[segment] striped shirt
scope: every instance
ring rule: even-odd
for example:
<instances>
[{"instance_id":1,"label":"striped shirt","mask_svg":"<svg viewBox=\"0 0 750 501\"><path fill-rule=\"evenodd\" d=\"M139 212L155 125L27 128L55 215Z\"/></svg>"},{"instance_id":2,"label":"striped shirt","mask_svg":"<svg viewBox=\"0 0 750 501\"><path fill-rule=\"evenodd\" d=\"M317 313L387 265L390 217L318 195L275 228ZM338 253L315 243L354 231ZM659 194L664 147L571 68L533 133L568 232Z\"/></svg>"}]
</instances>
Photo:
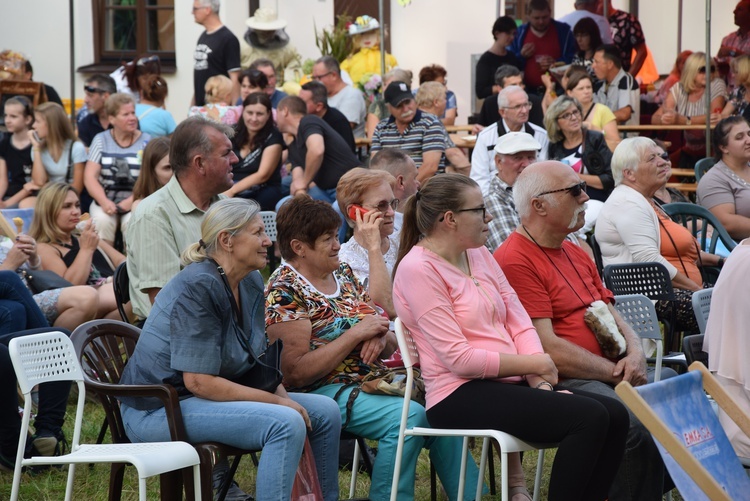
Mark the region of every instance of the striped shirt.
<instances>
[{"instance_id":1,"label":"striped shirt","mask_svg":"<svg viewBox=\"0 0 750 501\"><path fill-rule=\"evenodd\" d=\"M441 123L436 116L417 110L413 119L401 134L398 130L397 125L393 116L380 121L375 129L370 150L374 152L387 148L399 148L408 154L419 168L423 161L423 153L430 151L439 151L444 152L446 148L444 130ZM444 154L439 165L439 169L445 167Z\"/></svg>"},{"instance_id":2,"label":"striped shirt","mask_svg":"<svg viewBox=\"0 0 750 501\"><path fill-rule=\"evenodd\" d=\"M151 138L149 134L143 132L133 144L126 148L119 146L114 139L112 130L107 130L96 135L91 144L89 152L89 160L101 166L99 181L104 188L107 198L117 203L130 196L135 182L139 175L144 148Z\"/></svg>"},{"instance_id":3,"label":"striped shirt","mask_svg":"<svg viewBox=\"0 0 750 501\"><path fill-rule=\"evenodd\" d=\"M163 288L166 283L180 271L180 254L189 245L200 240L200 226L205 212L195 206L184 192L175 175L165 186L146 198L137 206L128 225L126 234L130 291L134 313L141 319L148 318L152 305L143 290L154 288ZM214 203L224 196L217 196L210 201Z\"/></svg>"}]
</instances>

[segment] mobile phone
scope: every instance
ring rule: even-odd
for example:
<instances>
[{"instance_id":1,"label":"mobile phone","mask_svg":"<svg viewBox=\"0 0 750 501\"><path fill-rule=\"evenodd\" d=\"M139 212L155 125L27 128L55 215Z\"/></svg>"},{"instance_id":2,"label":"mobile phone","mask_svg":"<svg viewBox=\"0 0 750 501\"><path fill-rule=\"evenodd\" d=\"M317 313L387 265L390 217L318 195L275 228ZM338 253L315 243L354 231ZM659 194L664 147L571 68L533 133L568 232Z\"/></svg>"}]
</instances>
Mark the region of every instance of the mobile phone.
<instances>
[{"instance_id":1,"label":"mobile phone","mask_svg":"<svg viewBox=\"0 0 750 501\"><path fill-rule=\"evenodd\" d=\"M358 211L363 215L370 211L361 206L356 204L352 204L349 208L348 213L349 218L354 221L358 220L357 219L357 213Z\"/></svg>"},{"instance_id":2,"label":"mobile phone","mask_svg":"<svg viewBox=\"0 0 750 501\"><path fill-rule=\"evenodd\" d=\"M32 132L33 138L34 136L35 141L40 142L42 141L38 135L37 131L33 130Z\"/></svg>"}]
</instances>

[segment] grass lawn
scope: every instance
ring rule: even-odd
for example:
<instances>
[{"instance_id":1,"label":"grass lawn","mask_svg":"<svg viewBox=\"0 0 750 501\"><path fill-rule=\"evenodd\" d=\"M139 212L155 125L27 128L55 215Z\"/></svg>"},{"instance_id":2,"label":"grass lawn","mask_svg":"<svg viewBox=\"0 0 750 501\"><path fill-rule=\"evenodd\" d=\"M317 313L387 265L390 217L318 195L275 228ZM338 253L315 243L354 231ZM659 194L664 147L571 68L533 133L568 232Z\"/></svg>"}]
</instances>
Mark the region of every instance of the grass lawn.
<instances>
[{"instance_id":1,"label":"grass lawn","mask_svg":"<svg viewBox=\"0 0 750 501\"><path fill-rule=\"evenodd\" d=\"M44 473L33 475L27 473L22 476L20 499L29 501L58 500L64 499L67 474L65 470L53 469ZM88 467L80 464L76 469L73 500L99 501L107 500L109 480L109 464L99 464ZM100 405L87 401L84 418L82 443L95 443L104 415ZM417 467L415 499L419 501L430 499L430 471L427 452L422 450ZM236 478L240 486L248 492L253 493L255 484L255 470L251 459L247 456L240 465ZM138 484L135 469L131 467L126 469L122 500L138 500ZM537 456L537 452L524 453L524 467L530 491L533 485ZM545 466L540 499L546 499L549 474L554 456L554 450L548 450L545 457ZM0 500L9 498L11 490L12 474L0 471ZM347 470L339 473L340 495L341 499L348 498L351 474ZM369 485L369 477L365 474L359 474L355 496L363 498L367 496ZM148 481L148 499L159 499L159 481L157 476ZM75 408L72 399L68 407L65 430L66 436L72 437L72 419ZM496 454L495 477L498 491L501 484L499 459ZM483 496L483 500L501 500L499 493L494 496L488 495ZM474 451L475 458L479 459L481 440ZM438 499L448 499L443 493L439 493ZM681 501L679 494L673 496L674 501Z\"/></svg>"}]
</instances>

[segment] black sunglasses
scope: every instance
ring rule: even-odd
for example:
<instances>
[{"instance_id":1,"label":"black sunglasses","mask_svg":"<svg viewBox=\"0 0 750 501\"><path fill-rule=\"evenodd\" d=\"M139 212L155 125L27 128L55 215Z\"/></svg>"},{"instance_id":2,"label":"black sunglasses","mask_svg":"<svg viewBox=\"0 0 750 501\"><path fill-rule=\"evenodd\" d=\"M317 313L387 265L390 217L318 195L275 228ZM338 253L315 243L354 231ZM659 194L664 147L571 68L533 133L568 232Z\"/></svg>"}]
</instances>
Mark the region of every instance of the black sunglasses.
<instances>
[{"instance_id":1,"label":"black sunglasses","mask_svg":"<svg viewBox=\"0 0 750 501\"><path fill-rule=\"evenodd\" d=\"M487 210L485 206L481 206L481 207L462 209L451 211L456 213L461 212L476 212L481 211L482 213L482 220L486 219ZM439 223L440 222L444 221L444 216L439 219Z\"/></svg>"},{"instance_id":2,"label":"black sunglasses","mask_svg":"<svg viewBox=\"0 0 750 501\"><path fill-rule=\"evenodd\" d=\"M571 195L575 198L579 197L582 192L586 192L586 185L585 181L580 183L569 187L548 191L540 193L541 194L535 195L538 197L549 194L567 191Z\"/></svg>"},{"instance_id":3,"label":"black sunglasses","mask_svg":"<svg viewBox=\"0 0 750 501\"><path fill-rule=\"evenodd\" d=\"M84 90L85 92L94 93L98 93L102 94L106 92L104 89L102 89L88 85L84 85Z\"/></svg>"},{"instance_id":4,"label":"black sunglasses","mask_svg":"<svg viewBox=\"0 0 750 501\"><path fill-rule=\"evenodd\" d=\"M698 73L703 74L707 73L706 72L706 68L705 66L701 66L698 70ZM710 68L711 73L715 72L716 71L716 67L713 65L711 65Z\"/></svg>"}]
</instances>

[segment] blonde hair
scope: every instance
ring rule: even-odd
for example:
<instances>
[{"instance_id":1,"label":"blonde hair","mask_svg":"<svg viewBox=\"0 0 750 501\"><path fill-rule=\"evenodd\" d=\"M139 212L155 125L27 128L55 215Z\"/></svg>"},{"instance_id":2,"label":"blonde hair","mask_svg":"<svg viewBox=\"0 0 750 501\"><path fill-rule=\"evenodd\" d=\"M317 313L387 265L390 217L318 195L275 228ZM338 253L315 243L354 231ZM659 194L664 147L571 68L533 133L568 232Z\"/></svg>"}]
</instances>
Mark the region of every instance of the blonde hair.
<instances>
[{"instance_id":1,"label":"blonde hair","mask_svg":"<svg viewBox=\"0 0 750 501\"><path fill-rule=\"evenodd\" d=\"M200 262L213 256L218 248L218 241L220 233L227 232L233 235L247 226L260 212L260 205L252 199L230 198L221 200L213 204L205 214L201 226L201 238L199 242L189 245L183 252L181 256L181 262L183 266L196 262Z\"/></svg>"},{"instance_id":2,"label":"blonde hair","mask_svg":"<svg viewBox=\"0 0 750 501\"><path fill-rule=\"evenodd\" d=\"M418 108L431 108L434 104L435 100L446 97L446 87L442 84L436 81L428 81L420 85L415 98Z\"/></svg>"},{"instance_id":3,"label":"blonde hair","mask_svg":"<svg viewBox=\"0 0 750 501\"><path fill-rule=\"evenodd\" d=\"M375 170L358 167L350 170L341 177L336 188L336 198L340 209L344 215L346 222L354 228L355 222L349 218L346 208L352 204L361 204L364 194L369 190L377 187L383 184L387 184L393 189L397 180L389 173L383 170Z\"/></svg>"},{"instance_id":4,"label":"blonde hair","mask_svg":"<svg viewBox=\"0 0 750 501\"><path fill-rule=\"evenodd\" d=\"M133 98L130 94L120 93L114 93L109 96L106 101L105 105L105 109L109 117L115 117L119 113L122 106L129 104L135 106L135 102Z\"/></svg>"},{"instance_id":5,"label":"blonde hair","mask_svg":"<svg viewBox=\"0 0 750 501\"><path fill-rule=\"evenodd\" d=\"M47 126L47 135L44 141L44 146L54 158L59 158L64 148L66 141L75 142L76 136L72 126L63 108L59 104L52 102L48 102L40 105L34 109L34 113L42 117Z\"/></svg>"},{"instance_id":6,"label":"blonde hair","mask_svg":"<svg viewBox=\"0 0 750 501\"><path fill-rule=\"evenodd\" d=\"M731 64L734 72L737 85L750 85L750 55L744 54L733 59Z\"/></svg>"},{"instance_id":7,"label":"blonde hair","mask_svg":"<svg viewBox=\"0 0 750 501\"><path fill-rule=\"evenodd\" d=\"M697 89L695 79L701 66L705 66L706 56L704 52L695 52L686 59L682 74L680 79L680 83L687 94L691 93ZM710 68L706 68L706 87L710 87L711 75Z\"/></svg>"},{"instance_id":8,"label":"blonde hair","mask_svg":"<svg viewBox=\"0 0 750 501\"><path fill-rule=\"evenodd\" d=\"M52 182L45 185L40 191L37 197L34 211L34 215L30 229L29 235L39 243L47 243L56 242L60 240L66 239L67 235L60 229L57 223L57 218L63 205L68 193L72 191L78 196L77 192L71 185L60 182Z\"/></svg>"},{"instance_id":9,"label":"blonde hair","mask_svg":"<svg viewBox=\"0 0 750 501\"><path fill-rule=\"evenodd\" d=\"M229 102L231 99L231 95L233 87L232 81L227 77L223 75L216 75L209 78L204 86L206 103L217 104L223 102L227 104L234 104Z\"/></svg>"}]
</instances>

